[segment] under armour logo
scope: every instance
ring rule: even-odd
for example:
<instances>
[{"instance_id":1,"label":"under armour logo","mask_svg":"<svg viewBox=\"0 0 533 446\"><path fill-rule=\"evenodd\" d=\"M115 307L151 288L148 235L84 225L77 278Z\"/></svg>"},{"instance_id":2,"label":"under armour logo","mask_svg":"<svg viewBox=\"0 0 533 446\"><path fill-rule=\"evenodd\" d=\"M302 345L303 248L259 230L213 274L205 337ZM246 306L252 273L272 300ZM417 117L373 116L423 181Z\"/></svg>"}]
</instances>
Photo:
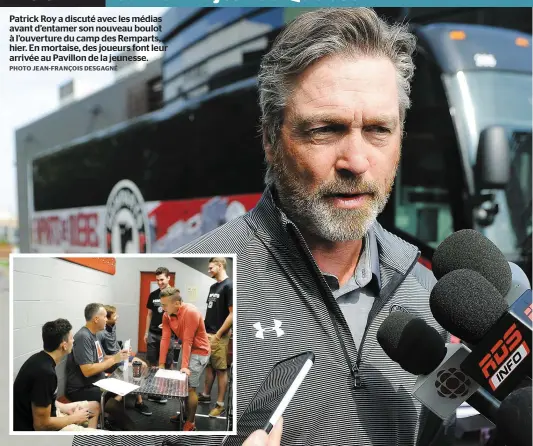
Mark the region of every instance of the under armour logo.
<instances>
[{"instance_id":1,"label":"under armour logo","mask_svg":"<svg viewBox=\"0 0 533 446\"><path fill-rule=\"evenodd\" d=\"M400 305L395 304L390 307L390 313L395 312L401 312L408 313L409 315L409 311L402 306Z\"/></svg>"},{"instance_id":2,"label":"under armour logo","mask_svg":"<svg viewBox=\"0 0 533 446\"><path fill-rule=\"evenodd\" d=\"M284 335L284 331L280 328L282 324L282 322L274 319L274 326L272 327L262 328L260 321L256 323L252 326L257 330L255 337L259 338L264 339L264 333L267 332L271 331L275 331L277 335L277 337Z\"/></svg>"}]
</instances>

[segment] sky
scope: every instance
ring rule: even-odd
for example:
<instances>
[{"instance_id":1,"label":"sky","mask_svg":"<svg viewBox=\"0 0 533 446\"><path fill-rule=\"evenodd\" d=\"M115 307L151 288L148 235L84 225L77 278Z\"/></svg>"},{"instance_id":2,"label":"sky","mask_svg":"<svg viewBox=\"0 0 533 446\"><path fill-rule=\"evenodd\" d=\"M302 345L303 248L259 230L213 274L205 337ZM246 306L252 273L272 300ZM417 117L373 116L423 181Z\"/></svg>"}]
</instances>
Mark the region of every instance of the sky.
<instances>
[{"instance_id":1,"label":"sky","mask_svg":"<svg viewBox=\"0 0 533 446\"><path fill-rule=\"evenodd\" d=\"M71 79L75 79L75 88L82 97L103 88L113 82L115 72L41 72L9 71L9 25L22 25L22 23L9 22L11 15L21 16L28 14L34 15L61 16L73 15L79 16L95 15L99 16L138 15L154 15L161 16L167 8L157 8L3 8L0 17L0 80L0 143L0 215L7 213L16 216L18 211L16 184L16 161L15 130L41 118L59 107L58 86ZM150 59L154 58L155 54L147 54Z\"/></svg>"}]
</instances>

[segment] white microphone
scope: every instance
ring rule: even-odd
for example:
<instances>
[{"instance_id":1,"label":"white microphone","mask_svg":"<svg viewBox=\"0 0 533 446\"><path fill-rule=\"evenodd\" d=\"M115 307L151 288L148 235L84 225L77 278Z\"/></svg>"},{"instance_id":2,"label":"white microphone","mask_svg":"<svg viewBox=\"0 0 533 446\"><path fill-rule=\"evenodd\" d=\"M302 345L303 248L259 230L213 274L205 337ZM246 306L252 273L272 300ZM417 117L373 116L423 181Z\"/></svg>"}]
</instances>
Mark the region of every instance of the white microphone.
<instances>
[{"instance_id":1,"label":"white microphone","mask_svg":"<svg viewBox=\"0 0 533 446\"><path fill-rule=\"evenodd\" d=\"M508 262L512 275L512 282L511 287L508 292L504 297L510 307L519 297L521 297L527 290L531 290L531 285L528 278L526 274L519 266L512 262Z\"/></svg>"}]
</instances>

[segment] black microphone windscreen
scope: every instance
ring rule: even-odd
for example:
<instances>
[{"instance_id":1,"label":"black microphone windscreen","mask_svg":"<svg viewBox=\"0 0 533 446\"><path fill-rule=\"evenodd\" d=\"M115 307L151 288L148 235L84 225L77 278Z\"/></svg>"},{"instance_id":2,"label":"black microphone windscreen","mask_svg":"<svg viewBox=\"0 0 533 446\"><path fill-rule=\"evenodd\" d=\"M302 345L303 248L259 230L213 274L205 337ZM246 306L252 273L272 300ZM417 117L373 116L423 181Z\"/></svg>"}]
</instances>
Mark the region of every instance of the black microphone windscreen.
<instances>
[{"instance_id":1,"label":"black microphone windscreen","mask_svg":"<svg viewBox=\"0 0 533 446\"><path fill-rule=\"evenodd\" d=\"M444 341L436 330L421 319L410 314L398 311L390 314L382 323L377 334L377 339L382 348L392 360L396 362L405 370L415 375L425 375L430 373L439 365L446 355L446 347Z\"/></svg>"},{"instance_id":2,"label":"black microphone windscreen","mask_svg":"<svg viewBox=\"0 0 533 446\"><path fill-rule=\"evenodd\" d=\"M502 438L505 439L506 446L532 446L532 386L517 389L510 393L503 401L497 413L496 425L498 429L502 434Z\"/></svg>"},{"instance_id":3,"label":"black microphone windscreen","mask_svg":"<svg viewBox=\"0 0 533 446\"><path fill-rule=\"evenodd\" d=\"M443 276L452 271L460 269L468 269L476 271L493 284L503 297L507 294L512 284L512 273L509 265L503 253L487 238L477 231L470 229L466 229L455 232L447 238L439 245L434 254L432 260L432 270L436 278L440 280Z\"/></svg>"},{"instance_id":4,"label":"black microphone windscreen","mask_svg":"<svg viewBox=\"0 0 533 446\"><path fill-rule=\"evenodd\" d=\"M468 343L474 344L480 341L483 337L508 309L508 305L495 287L487 280L477 272L465 269L461 269L450 272L441 278L433 288L430 297L430 308L437 322L446 330Z\"/></svg>"}]
</instances>

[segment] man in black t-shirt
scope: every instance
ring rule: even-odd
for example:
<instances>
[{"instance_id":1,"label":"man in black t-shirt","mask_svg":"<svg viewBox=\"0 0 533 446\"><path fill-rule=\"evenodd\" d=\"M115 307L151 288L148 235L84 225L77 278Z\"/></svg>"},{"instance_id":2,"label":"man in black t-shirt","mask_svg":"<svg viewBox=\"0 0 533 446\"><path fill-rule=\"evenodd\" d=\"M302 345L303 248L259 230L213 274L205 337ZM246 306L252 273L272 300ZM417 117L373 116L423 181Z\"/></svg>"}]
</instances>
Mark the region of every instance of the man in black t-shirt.
<instances>
[{"instance_id":1,"label":"man in black t-shirt","mask_svg":"<svg viewBox=\"0 0 533 446\"><path fill-rule=\"evenodd\" d=\"M71 352L73 345L72 325L66 319L58 319L44 324L42 330L43 346L44 350L31 356L22 366L18 373L14 383L13 411L14 417L14 431L69 430L88 430L81 424L87 424L91 429L95 429L97 425L100 406L97 402L84 402L66 404L56 401L58 382L55 367L65 356Z\"/></svg>"},{"instance_id":2,"label":"man in black t-shirt","mask_svg":"<svg viewBox=\"0 0 533 446\"><path fill-rule=\"evenodd\" d=\"M206 378L204 386L204 392L199 395L199 402L209 403L215 372L217 377L218 389L218 395L216 405L209 413L209 417L218 417L224 410L224 399L228 380L227 367L227 357L230 338L229 334L233 320L233 284L226 272L226 258L216 257L209 259L208 274L218 282L211 286L207 300L207 310L204 322L211 346L211 355L209 364L206 368Z\"/></svg>"},{"instance_id":3,"label":"man in black t-shirt","mask_svg":"<svg viewBox=\"0 0 533 446\"><path fill-rule=\"evenodd\" d=\"M160 347L162 332L162 317L164 312L161 306L160 299L160 292L169 286L170 278L170 273L168 269L164 267L158 267L155 273L157 283L159 288L150 293L146 306L147 310L146 329L144 339L147 345L147 355L146 359L151 366L159 366L159 361ZM150 395L147 399L164 405L168 400L158 396ZM170 348L166 362L166 367L170 368L172 361L172 356L173 352Z\"/></svg>"}]
</instances>

